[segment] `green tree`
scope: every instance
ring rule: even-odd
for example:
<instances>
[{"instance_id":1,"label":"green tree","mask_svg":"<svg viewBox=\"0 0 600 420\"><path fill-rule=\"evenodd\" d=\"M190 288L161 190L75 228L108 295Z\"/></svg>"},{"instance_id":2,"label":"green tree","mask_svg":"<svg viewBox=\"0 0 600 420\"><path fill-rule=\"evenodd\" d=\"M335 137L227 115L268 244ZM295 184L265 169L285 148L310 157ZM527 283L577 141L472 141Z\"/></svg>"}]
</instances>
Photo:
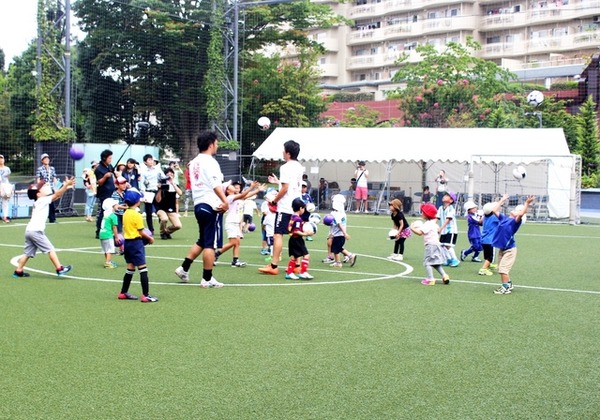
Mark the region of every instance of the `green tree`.
<instances>
[{"instance_id":1,"label":"green tree","mask_svg":"<svg viewBox=\"0 0 600 420\"><path fill-rule=\"evenodd\" d=\"M404 114L404 126L431 127L470 127L485 126L488 117L498 104L492 99L499 93L508 92L515 77L512 73L499 67L495 63L475 57L472 53L482 47L470 37L465 46L454 42L447 43L445 51L439 53L433 45L419 45L417 51L423 60L415 63L408 63L408 54L403 55L398 61L402 66L391 80L406 84L406 88L397 90L391 94L400 99L400 108ZM506 120L497 113L494 118L496 124Z\"/></svg>"},{"instance_id":2,"label":"green tree","mask_svg":"<svg viewBox=\"0 0 600 420\"><path fill-rule=\"evenodd\" d=\"M600 159L599 156L600 148L598 142L598 128L596 107L595 103L590 95L580 108L580 113L578 117L579 140L577 153L581 155L582 161L582 175L590 177L598 173Z\"/></svg>"}]
</instances>

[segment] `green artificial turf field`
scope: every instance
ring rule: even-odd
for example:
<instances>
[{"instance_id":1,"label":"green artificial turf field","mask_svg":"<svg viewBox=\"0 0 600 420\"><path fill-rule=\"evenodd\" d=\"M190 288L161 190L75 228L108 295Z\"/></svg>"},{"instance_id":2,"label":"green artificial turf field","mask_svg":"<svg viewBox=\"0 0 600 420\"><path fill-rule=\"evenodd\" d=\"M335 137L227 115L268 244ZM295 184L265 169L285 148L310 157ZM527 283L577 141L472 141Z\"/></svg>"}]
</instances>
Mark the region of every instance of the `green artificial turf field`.
<instances>
[{"instance_id":1,"label":"green artificial turf field","mask_svg":"<svg viewBox=\"0 0 600 420\"><path fill-rule=\"evenodd\" d=\"M256 269L265 263L260 252L260 232L249 233L243 241L241 258L249 264L246 268L229 267L231 253L222 256L214 276L227 287L207 290L199 287L202 263L192 265L192 284L182 285L173 273L197 235L194 218L183 218L184 228L169 241L159 240L147 248L151 293L161 300L155 304L116 300L123 274L122 257L114 257L120 268L103 269L103 256L92 225L79 218L67 218L47 227L47 235L58 249L62 264L73 264L74 270L65 277L56 277L47 256L40 255L28 264L31 278L12 279L13 261L23 250L24 219L0 227L1 270L0 279L0 352L1 418L277 418L296 419L379 418L549 418L582 419L597 418L600 411L600 285L596 265L600 249L599 227L526 223L517 234L518 256L511 276L516 287L512 295L493 295L500 276L486 277L476 275L481 265L468 260L450 269L451 285L421 286L423 245L420 236L407 239L404 264L387 261L394 244L385 239L391 223L388 216L349 215L349 249L359 255L356 266L336 270L319 262L326 255L324 227L309 244L313 281L287 281L280 277L260 275ZM466 224L461 220L458 250L467 247ZM136 272L130 292L140 294L139 276Z\"/></svg>"}]
</instances>

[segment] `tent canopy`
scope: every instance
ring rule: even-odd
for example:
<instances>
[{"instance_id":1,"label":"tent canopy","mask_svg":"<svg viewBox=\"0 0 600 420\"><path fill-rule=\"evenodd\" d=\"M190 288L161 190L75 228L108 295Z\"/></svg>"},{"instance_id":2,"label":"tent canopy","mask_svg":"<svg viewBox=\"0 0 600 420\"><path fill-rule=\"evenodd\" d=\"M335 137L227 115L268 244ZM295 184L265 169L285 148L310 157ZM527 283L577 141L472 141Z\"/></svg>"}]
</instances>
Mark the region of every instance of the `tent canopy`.
<instances>
[{"instance_id":1,"label":"tent canopy","mask_svg":"<svg viewBox=\"0 0 600 420\"><path fill-rule=\"evenodd\" d=\"M296 140L301 146L299 161L324 161L350 162L360 160L371 162L387 162L393 160L400 162L420 161L461 162L470 162L473 156L486 156L495 161L500 160L504 163L528 163L528 156L554 156L565 156L570 154L563 130L558 128L540 129L457 128L277 128L252 155L256 158L266 160L277 160L282 159L283 144L289 140Z\"/></svg>"}]
</instances>

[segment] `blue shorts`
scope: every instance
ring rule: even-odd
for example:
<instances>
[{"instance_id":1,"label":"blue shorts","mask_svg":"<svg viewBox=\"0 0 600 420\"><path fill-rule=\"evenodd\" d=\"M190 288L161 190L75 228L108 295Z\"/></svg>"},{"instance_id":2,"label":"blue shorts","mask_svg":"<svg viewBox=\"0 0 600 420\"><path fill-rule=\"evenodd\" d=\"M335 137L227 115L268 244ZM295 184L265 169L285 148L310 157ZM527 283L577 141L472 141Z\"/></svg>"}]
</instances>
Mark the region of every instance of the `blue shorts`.
<instances>
[{"instance_id":1,"label":"blue shorts","mask_svg":"<svg viewBox=\"0 0 600 420\"><path fill-rule=\"evenodd\" d=\"M135 239L126 239L124 242L124 259L128 264L132 264L136 267L138 267L146 265L146 261L145 250L142 238L137 238Z\"/></svg>"},{"instance_id":2,"label":"blue shorts","mask_svg":"<svg viewBox=\"0 0 600 420\"><path fill-rule=\"evenodd\" d=\"M221 235L222 235L221 221L222 217L221 213L214 211L212 207L206 204L202 203L195 206L194 210L199 229L199 239L195 242L198 246L204 249L216 249L222 241Z\"/></svg>"},{"instance_id":3,"label":"blue shorts","mask_svg":"<svg viewBox=\"0 0 600 420\"><path fill-rule=\"evenodd\" d=\"M480 238L472 238L474 239L469 239L470 245L471 243L471 248L476 251L481 252L483 249Z\"/></svg>"}]
</instances>

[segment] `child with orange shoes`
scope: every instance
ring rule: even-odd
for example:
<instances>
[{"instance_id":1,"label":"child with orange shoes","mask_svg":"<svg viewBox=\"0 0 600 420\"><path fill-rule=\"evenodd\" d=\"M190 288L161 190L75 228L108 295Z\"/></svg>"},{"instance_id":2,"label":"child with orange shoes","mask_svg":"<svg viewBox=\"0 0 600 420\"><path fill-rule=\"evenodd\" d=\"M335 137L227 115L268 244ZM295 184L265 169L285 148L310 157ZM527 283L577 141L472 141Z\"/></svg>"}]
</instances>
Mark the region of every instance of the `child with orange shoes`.
<instances>
[{"instance_id":1,"label":"child with orange shoes","mask_svg":"<svg viewBox=\"0 0 600 420\"><path fill-rule=\"evenodd\" d=\"M310 256L305 243L304 238L314 235L314 231L310 232L306 232L304 228L304 223L302 216L306 209L306 205L301 198L295 198L292 203L292 209L294 213L291 217L288 230L290 234L288 245L290 259L286 271L285 278L289 280L310 280L314 278L308 271Z\"/></svg>"},{"instance_id":2,"label":"child with orange shoes","mask_svg":"<svg viewBox=\"0 0 600 420\"><path fill-rule=\"evenodd\" d=\"M442 277L442 283L446 285L449 284L449 276L444 272L443 265L447 260L444 249L443 249L438 236L438 225L436 221L437 211L436 207L429 203L421 205L421 211L424 222L418 221L413 222L410 227L413 233L423 237L425 246L423 263L426 270L426 278L420 282L421 284L430 286L435 285L436 281L433 276L433 269L436 269Z\"/></svg>"}]
</instances>

